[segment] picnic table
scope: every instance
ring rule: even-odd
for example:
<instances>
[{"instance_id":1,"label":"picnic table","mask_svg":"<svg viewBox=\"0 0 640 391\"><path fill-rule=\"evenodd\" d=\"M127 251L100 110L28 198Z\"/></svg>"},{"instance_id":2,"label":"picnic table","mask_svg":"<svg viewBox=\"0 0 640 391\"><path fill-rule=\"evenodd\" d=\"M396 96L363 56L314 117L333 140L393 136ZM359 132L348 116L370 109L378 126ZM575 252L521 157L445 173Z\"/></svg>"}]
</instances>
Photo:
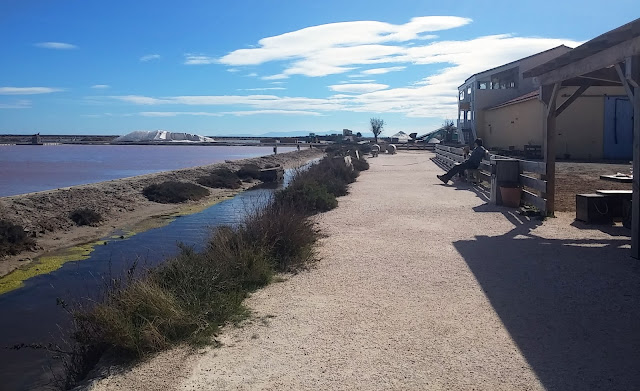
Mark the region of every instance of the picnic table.
<instances>
[{"instance_id":1,"label":"picnic table","mask_svg":"<svg viewBox=\"0 0 640 391\"><path fill-rule=\"evenodd\" d=\"M601 175L599 179L604 180L611 181L621 183L632 183L633 181L633 177L634 176L625 174L617 173L619 174L609 175Z\"/></svg>"}]
</instances>

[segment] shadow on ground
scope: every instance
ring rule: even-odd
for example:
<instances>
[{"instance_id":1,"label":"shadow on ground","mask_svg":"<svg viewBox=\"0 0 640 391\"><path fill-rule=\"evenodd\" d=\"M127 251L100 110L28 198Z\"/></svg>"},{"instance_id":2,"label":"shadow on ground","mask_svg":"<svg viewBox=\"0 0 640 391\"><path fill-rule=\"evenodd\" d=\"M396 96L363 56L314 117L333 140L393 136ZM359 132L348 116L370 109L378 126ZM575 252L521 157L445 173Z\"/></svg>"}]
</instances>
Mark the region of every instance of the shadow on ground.
<instances>
[{"instance_id":1,"label":"shadow on ground","mask_svg":"<svg viewBox=\"0 0 640 391\"><path fill-rule=\"evenodd\" d=\"M640 390L640 262L629 257L629 238L606 240L589 240L545 239L532 234L531 230L541 223L509 212L504 208L486 205L473 208L478 212L500 212L516 226L513 230L502 236L478 236L473 240L458 241L453 244L467 263L508 331L547 390Z\"/></svg>"}]
</instances>

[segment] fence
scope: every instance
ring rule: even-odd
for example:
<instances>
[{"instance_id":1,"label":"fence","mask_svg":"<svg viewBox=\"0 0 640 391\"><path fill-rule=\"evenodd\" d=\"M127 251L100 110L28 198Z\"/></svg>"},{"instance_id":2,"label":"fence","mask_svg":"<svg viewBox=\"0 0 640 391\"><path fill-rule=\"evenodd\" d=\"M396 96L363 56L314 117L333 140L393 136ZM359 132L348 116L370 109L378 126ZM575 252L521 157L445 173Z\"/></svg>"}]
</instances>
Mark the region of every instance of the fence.
<instances>
[{"instance_id":1,"label":"fence","mask_svg":"<svg viewBox=\"0 0 640 391\"><path fill-rule=\"evenodd\" d=\"M398 150L423 150L434 151L436 144L432 143L397 143L395 144L394 144Z\"/></svg>"},{"instance_id":2,"label":"fence","mask_svg":"<svg viewBox=\"0 0 640 391\"><path fill-rule=\"evenodd\" d=\"M522 188L522 201L535 207L546 214L546 202L547 182L543 179L546 172L545 163L515 159L498 155L490 155L490 160L483 160L478 169L479 180L490 183L492 203L501 204L501 197L499 191L501 185L516 183ZM436 161L447 168L464 161L465 157L464 149L450 146L437 145L435 149Z\"/></svg>"}]
</instances>

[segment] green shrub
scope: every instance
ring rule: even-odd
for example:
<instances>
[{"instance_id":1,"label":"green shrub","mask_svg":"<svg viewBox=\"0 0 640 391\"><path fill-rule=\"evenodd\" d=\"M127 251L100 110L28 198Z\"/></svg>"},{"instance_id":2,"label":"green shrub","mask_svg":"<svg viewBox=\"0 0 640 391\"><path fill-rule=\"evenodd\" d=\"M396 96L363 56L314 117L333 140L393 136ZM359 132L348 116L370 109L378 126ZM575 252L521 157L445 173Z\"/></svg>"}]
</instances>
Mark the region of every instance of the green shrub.
<instances>
[{"instance_id":1,"label":"green shrub","mask_svg":"<svg viewBox=\"0 0 640 391\"><path fill-rule=\"evenodd\" d=\"M243 166L236 172L236 173L239 178L243 180L255 179L259 179L261 175L261 171L260 167L254 164L248 164Z\"/></svg>"},{"instance_id":2,"label":"green shrub","mask_svg":"<svg viewBox=\"0 0 640 391\"><path fill-rule=\"evenodd\" d=\"M311 180L307 180L294 183L277 194L276 199L280 205L289 206L305 212L311 214L328 211L337 207L337 201L335 195L328 191L327 186Z\"/></svg>"},{"instance_id":3,"label":"green shrub","mask_svg":"<svg viewBox=\"0 0 640 391\"><path fill-rule=\"evenodd\" d=\"M341 159L324 159L307 171L298 173L289 187L277 193L267 205L249 214L243 223L233 227L220 227L214 230L204 250L199 252L181 245L181 252L175 257L141 275L130 272L126 279L116 279L109 285L103 298L91 306L77 309L74 313L76 328L75 341L79 344L77 351L88 356L84 360L98 361L94 358L106 350L121 352L121 357L139 358L182 341L193 343L210 342L210 337L224 322L246 313L242 303L248 293L270 282L274 273L299 270L315 258L314 245L319 235L308 215L336 207L337 203L334 193L330 192L328 186L338 193L354 180L356 175ZM73 365L83 369L74 373L86 372L86 361L79 359Z\"/></svg>"},{"instance_id":4,"label":"green shrub","mask_svg":"<svg viewBox=\"0 0 640 391\"><path fill-rule=\"evenodd\" d=\"M352 162L353 166L356 171L364 171L369 169L370 168L369 164L367 160L363 158L359 159L352 158Z\"/></svg>"},{"instance_id":5,"label":"green shrub","mask_svg":"<svg viewBox=\"0 0 640 391\"><path fill-rule=\"evenodd\" d=\"M0 220L0 257L8 255L15 255L25 250L30 250L34 248L35 242L24 230L22 226L6 220Z\"/></svg>"},{"instance_id":6,"label":"green shrub","mask_svg":"<svg viewBox=\"0 0 640 391\"><path fill-rule=\"evenodd\" d=\"M81 208L77 209L70 213L69 217L75 224L79 226L90 225L96 225L102 220L102 216L97 212L91 209L87 208Z\"/></svg>"},{"instance_id":7,"label":"green shrub","mask_svg":"<svg viewBox=\"0 0 640 391\"><path fill-rule=\"evenodd\" d=\"M204 186L212 188L222 188L235 189L240 188L242 184L239 176L228 168L220 168L211 172L209 175L201 177L197 180L198 183Z\"/></svg>"},{"instance_id":8,"label":"green shrub","mask_svg":"<svg viewBox=\"0 0 640 391\"><path fill-rule=\"evenodd\" d=\"M290 207L285 204L273 203L250 216L241 228L249 243L260 243L262 247L268 249L270 257L273 261L276 271L281 272L294 271L302 267L314 258L313 244L317 241L318 235L311 222L299 209Z\"/></svg>"},{"instance_id":9,"label":"green shrub","mask_svg":"<svg viewBox=\"0 0 640 391\"><path fill-rule=\"evenodd\" d=\"M168 181L159 184L149 185L143 189L143 193L148 200L160 203L182 203L191 200L195 201L206 197L210 194L209 190L195 184L184 182L172 181Z\"/></svg>"}]
</instances>

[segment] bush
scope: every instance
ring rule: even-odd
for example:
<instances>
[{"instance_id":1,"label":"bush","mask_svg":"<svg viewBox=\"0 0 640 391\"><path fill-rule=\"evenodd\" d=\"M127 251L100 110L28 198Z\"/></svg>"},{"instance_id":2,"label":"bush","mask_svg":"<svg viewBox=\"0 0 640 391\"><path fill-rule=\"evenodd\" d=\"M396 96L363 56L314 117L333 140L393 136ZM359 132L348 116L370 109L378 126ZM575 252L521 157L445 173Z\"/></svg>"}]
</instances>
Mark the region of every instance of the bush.
<instances>
[{"instance_id":1,"label":"bush","mask_svg":"<svg viewBox=\"0 0 640 391\"><path fill-rule=\"evenodd\" d=\"M195 201L206 197L210 194L209 190L195 184L185 182L171 181L161 183L148 186L143 189L143 193L148 200L160 203L182 203L191 200Z\"/></svg>"},{"instance_id":2,"label":"bush","mask_svg":"<svg viewBox=\"0 0 640 391\"><path fill-rule=\"evenodd\" d=\"M352 162L353 166L356 171L364 171L369 169L370 168L369 164L367 160L363 158L359 159L352 158Z\"/></svg>"},{"instance_id":3,"label":"bush","mask_svg":"<svg viewBox=\"0 0 640 391\"><path fill-rule=\"evenodd\" d=\"M236 173L239 178L243 180L255 179L259 179L261 175L261 171L260 167L254 164L249 164L242 166Z\"/></svg>"},{"instance_id":4,"label":"bush","mask_svg":"<svg viewBox=\"0 0 640 391\"><path fill-rule=\"evenodd\" d=\"M33 249L35 245L35 241L27 235L22 226L6 220L0 220L0 257L7 255L15 255L25 250L29 250Z\"/></svg>"},{"instance_id":5,"label":"bush","mask_svg":"<svg viewBox=\"0 0 640 391\"><path fill-rule=\"evenodd\" d=\"M201 177L197 180L198 183L204 186L212 188L222 188L235 189L240 188L242 184L238 175L229 169L227 168L220 168L211 172L209 175Z\"/></svg>"},{"instance_id":6,"label":"bush","mask_svg":"<svg viewBox=\"0 0 640 391\"><path fill-rule=\"evenodd\" d=\"M210 342L211 335L225 322L246 312L242 304L248 293L270 282L274 273L299 270L314 259L314 245L319 236L308 214L331 209L337 205L335 195L328 190L326 182L345 187L357 176L341 159L324 159L307 171L298 173L289 187L277 193L269 203L249 214L243 223L233 227L219 227L213 231L205 249L201 253L182 245L180 254L140 276L130 271L126 279L117 279L107 287L107 293L91 307L79 308L73 313L77 330L74 340L79 344L77 351L89 355L85 361L94 359L96 354L111 350L123 353L122 357L139 358L182 341L194 343ZM77 360L76 367L84 368L83 360Z\"/></svg>"},{"instance_id":7,"label":"bush","mask_svg":"<svg viewBox=\"0 0 640 391\"><path fill-rule=\"evenodd\" d=\"M276 271L281 272L294 271L302 267L314 258L313 244L317 241L318 234L315 230L311 221L299 210L284 204L272 203L250 216L241 228L249 243L260 243L262 247L268 249L270 257L273 261Z\"/></svg>"},{"instance_id":8,"label":"bush","mask_svg":"<svg viewBox=\"0 0 640 391\"><path fill-rule=\"evenodd\" d=\"M73 211L69 216L72 221L78 226L91 225L96 225L102 220L102 216L97 212L91 209L87 208L81 208Z\"/></svg>"},{"instance_id":9,"label":"bush","mask_svg":"<svg viewBox=\"0 0 640 391\"><path fill-rule=\"evenodd\" d=\"M288 206L308 214L313 214L328 211L337 207L337 203L336 196L328 191L327 186L318 183L314 181L305 181L303 182L293 183L288 187L277 194L276 199L279 204L283 206Z\"/></svg>"}]
</instances>

